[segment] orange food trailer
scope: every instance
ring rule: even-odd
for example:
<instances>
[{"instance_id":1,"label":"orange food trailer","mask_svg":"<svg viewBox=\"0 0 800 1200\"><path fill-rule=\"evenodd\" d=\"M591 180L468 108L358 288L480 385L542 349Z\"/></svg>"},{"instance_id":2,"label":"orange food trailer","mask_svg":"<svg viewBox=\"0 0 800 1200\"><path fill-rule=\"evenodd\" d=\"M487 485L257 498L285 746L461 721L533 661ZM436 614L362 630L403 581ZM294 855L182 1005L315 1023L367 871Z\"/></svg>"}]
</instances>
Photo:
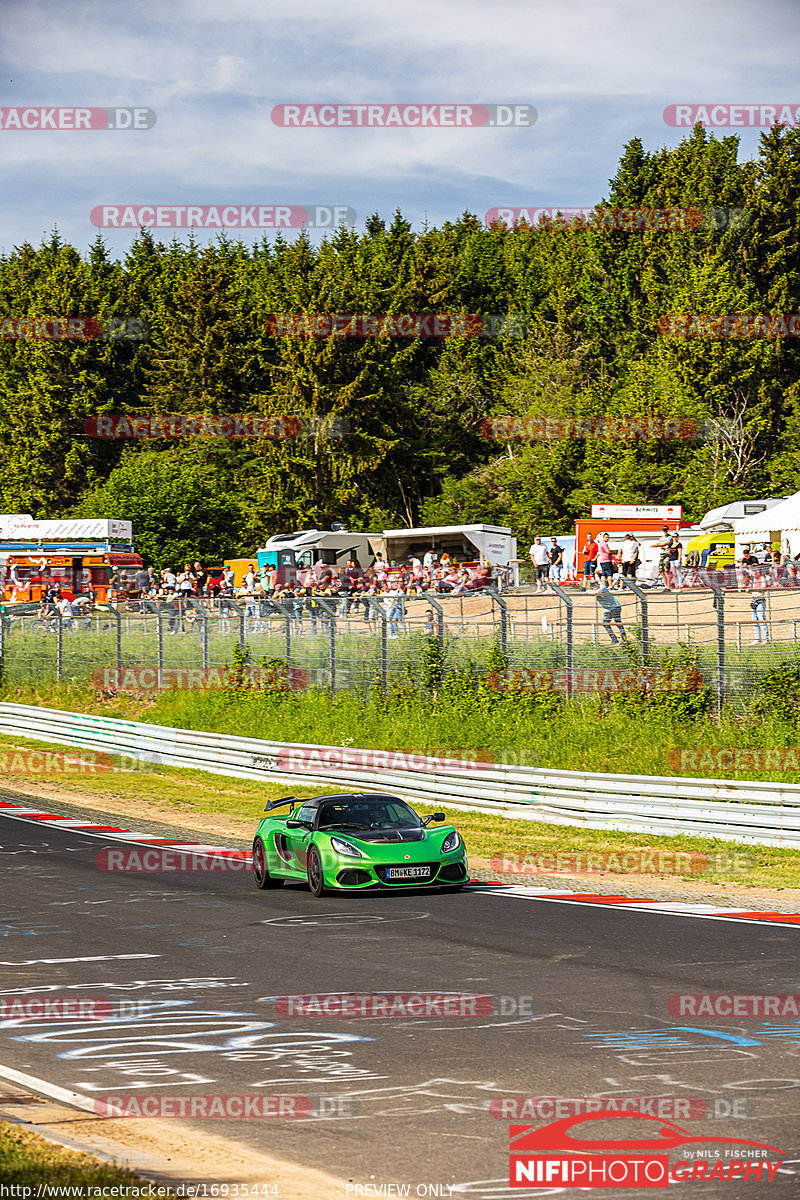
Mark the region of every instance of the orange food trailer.
<instances>
[{"instance_id":1,"label":"orange food trailer","mask_svg":"<svg viewBox=\"0 0 800 1200\"><path fill-rule=\"evenodd\" d=\"M576 541L576 579L583 580L585 557L583 550L590 532L596 541L604 533L608 533L611 547L615 550L619 548L627 533L633 534L645 550L662 539L662 530L666 525L670 534L692 527L692 523L682 521L682 505L632 505L598 504L592 506L592 516L577 519L575 523ZM646 563L649 556L641 555L641 560ZM657 553L653 569L657 570Z\"/></svg>"}]
</instances>

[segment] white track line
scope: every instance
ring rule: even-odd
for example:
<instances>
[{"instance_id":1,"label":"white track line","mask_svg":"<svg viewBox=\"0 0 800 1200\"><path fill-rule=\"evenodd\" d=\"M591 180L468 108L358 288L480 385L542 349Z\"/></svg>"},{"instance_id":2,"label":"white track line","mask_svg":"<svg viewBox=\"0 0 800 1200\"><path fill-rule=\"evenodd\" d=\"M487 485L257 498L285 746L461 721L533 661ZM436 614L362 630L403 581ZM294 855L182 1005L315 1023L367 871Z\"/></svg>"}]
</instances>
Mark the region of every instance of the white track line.
<instances>
[{"instance_id":1,"label":"white track line","mask_svg":"<svg viewBox=\"0 0 800 1200\"><path fill-rule=\"evenodd\" d=\"M94 1103L91 1099L80 1094L0 1064L0 1077L29 1089L71 1107L97 1115Z\"/></svg>"}]
</instances>

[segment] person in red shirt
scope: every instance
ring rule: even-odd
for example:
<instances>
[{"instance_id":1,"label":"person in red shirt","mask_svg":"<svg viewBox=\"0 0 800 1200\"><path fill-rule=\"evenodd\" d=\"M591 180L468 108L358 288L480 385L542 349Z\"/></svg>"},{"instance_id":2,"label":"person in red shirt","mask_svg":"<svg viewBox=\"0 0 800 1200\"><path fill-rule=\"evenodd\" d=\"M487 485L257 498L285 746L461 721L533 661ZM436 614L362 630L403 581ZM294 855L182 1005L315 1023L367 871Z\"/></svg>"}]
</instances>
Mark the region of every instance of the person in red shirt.
<instances>
[{"instance_id":1,"label":"person in red shirt","mask_svg":"<svg viewBox=\"0 0 800 1200\"><path fill-rule=\"evenodd\" d=\"M587 539L583 548L584 562L584 574L587 584L591 583L595 576L597 564L597 558L599 550L598 544L594 539L592 532L587 534Z\"/></svg>"}]
</instances>

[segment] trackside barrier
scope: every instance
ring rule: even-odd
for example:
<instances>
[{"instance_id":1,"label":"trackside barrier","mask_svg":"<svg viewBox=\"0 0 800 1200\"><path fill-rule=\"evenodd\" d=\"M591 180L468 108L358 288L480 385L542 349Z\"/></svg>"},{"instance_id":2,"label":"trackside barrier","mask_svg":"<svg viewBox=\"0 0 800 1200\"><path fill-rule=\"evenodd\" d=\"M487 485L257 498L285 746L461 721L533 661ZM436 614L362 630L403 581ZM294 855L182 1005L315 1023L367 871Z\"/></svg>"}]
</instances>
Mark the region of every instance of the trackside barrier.
<instances>
[{"instance_id":1,"label":"trackside barrier","mask_svg":"<svg viewBox=\"0 0 800 1200\"><path fill-rule=\"evenodd\" d=\"M358 758L380 753L366 750L275 742L182 729L47 708L0 703L0 733L98 750L146 761L241 778L349 790L388 789L412 800L554 824L666 835L690 834L752 844L800 847L800 785L762 782L587 773L449 760L444 772L441 759L414 756L414 769L359 765ZM286 770L278 759L315 759L315 770ZM408 758L407 753L386 751L387 760Z\"/></svg>"}]
</instances>

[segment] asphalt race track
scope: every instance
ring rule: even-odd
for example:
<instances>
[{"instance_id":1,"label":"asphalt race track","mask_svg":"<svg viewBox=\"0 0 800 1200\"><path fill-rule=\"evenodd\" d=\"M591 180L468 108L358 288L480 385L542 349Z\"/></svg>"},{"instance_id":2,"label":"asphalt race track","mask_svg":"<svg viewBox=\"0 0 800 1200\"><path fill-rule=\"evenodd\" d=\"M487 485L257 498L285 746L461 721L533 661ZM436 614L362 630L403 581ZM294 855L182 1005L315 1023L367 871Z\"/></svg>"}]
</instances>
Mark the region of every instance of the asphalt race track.
<instances>
[{"instance_id":1,"label":"asphalt race track","mask_svg":"<svg viewBox=\"0 0 800 1200\"><path fill-rule=\"evenodd\" d=\"M409 1195L465 1195L472 1198L577 1194L574 1187L509 1188L509 1119L494 1115L503 1097L673 1097L684 1102L670 1120L697 1138L737 1138L778 1147L787 1157L773 1180L671 1183L685 1197L797 1196L800 1165L800 1018L675 1016L667 1004L675 994L800 993L800 929L795 926L591 907L478 888L451 895L433 891L315 899L299 885L259 893L247 872L106 873L94 862L111 841L0 815L1 892L0 1001L26 997L99 998L131 1005L107 1020L8 1018L0 1020L0 1064L89 1097L288 1094L311 1097L314 1115L300 1119L204 1119L198 1125L359 1184L411 1185ZM494 997L485 1015L285 1016L275 997L322 993L457 993ZM658 1127L643 1117L629 1122L606 1120L576 1131L578 1136L631 1136L653 1139ZM517 1114L516 1122L541 1127L554 1117L541 1111ZM672 1153L684 1159L714 1152L711 1140ZM596 1196L652 1195L652 1189L593 1189Z\"/></svg>"}]
</instances>

